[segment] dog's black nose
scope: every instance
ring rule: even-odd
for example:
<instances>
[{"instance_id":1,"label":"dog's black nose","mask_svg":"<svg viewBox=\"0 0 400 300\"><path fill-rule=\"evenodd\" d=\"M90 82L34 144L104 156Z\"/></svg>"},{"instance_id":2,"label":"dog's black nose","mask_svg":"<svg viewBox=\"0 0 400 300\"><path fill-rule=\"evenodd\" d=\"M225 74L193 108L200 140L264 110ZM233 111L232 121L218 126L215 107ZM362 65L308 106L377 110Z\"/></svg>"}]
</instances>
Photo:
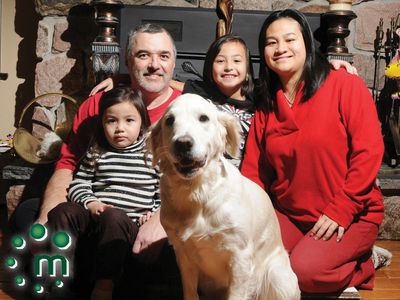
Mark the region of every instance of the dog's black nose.
<instances>
[{"instance_id":1,"label":"dog's black nose","mask_svg":"<svg viewBox=\"0 0 400 300\"><path fill-rule=\"evenodd\" d=\"M174 143L174 149L175 153L179 156L186 156L191 150L193 146L194 142L193 138L189 136L185 135L186 136L179 137Z\"/></svg>"}]
</instances>

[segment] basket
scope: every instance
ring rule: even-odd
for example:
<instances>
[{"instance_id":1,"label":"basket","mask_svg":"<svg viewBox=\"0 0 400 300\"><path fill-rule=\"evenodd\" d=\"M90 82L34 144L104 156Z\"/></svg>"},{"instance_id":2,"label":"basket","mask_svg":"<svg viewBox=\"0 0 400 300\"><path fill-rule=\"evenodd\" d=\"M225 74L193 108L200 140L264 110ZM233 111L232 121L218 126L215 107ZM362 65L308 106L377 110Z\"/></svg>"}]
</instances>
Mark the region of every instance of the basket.
<instances>
[{"instance_id":1,"label":"basket","mask_svg":"<svg viewBox=\"0 0 400 300\"><path fill-rule=\"evenodd\" d=\"M43 105L41 105L38 101L48 97L56 96L61 97L61 103L65 100L65 121L56 125L53 131L64 141L67 137L72 127L73 117L78 107L77 102L75 99L67 95L59 93L48 93L39 96L30 101L23 109L19 120L18 127L15 132L13 138L13 146L17 154L23 159L33 164L47 164L55 162L58 158L51 158L38 156L37 152L41 149L41 140L34 136L26 129L22 127L22 121L27 110L34 104L48 109Z\"/></svg>"}]
</instances>

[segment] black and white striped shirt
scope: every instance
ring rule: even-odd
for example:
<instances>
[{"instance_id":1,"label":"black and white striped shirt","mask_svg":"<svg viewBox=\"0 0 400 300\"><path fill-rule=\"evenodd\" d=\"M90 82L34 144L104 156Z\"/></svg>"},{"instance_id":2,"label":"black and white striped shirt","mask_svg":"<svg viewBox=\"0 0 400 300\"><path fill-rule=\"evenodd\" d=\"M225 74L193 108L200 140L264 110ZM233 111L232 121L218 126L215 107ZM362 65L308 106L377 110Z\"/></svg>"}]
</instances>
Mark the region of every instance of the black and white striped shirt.
<instances>
[{"instance_id":1,"label":"black and white striped shirt","mask_svg":"<svg viewBox=\"0 0 400 300\"><path fill-rule=\"evenodd\" d=\"M155 211L160 207L159 180L159 174L157 170L152 167L152 154L147 154L145 158L144 150L145 142L142 138L140 141L122 150L113 148L99 157L93 165L88 162L92 161L93 154L88 150L69 188L68 194L70 200L82 205L86 208L89 202L97 200L115 207L123 209L135 223L139 217L149 211Z\"/></svg>"}]
</instances>

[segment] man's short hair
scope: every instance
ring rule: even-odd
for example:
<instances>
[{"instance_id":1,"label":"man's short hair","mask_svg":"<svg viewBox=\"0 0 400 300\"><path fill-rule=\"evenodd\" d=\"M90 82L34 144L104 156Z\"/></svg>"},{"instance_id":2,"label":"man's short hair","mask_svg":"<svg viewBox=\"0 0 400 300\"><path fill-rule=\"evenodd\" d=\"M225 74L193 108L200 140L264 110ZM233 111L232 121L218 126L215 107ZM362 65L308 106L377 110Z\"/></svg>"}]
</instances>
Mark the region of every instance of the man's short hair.
<instances>
[{"instance_id":1,"label":"man's short hair","mask_svg":"<svg viewBox=\"0 0 400 300\"><path fill-rule=\"evenodd\" d=\"M171 35L166 29L161 26L157 24L149 23L145 23L147 24L142 24L137 26L132 30L129 32L126 47L126 53L127 59L131 53L136 35L140 33L148 33L152 34L161 33L166 33L170 39L173 46L173 50L174 58L176 59L177 52L175 43Z\"/></svg>"}]
</instances>

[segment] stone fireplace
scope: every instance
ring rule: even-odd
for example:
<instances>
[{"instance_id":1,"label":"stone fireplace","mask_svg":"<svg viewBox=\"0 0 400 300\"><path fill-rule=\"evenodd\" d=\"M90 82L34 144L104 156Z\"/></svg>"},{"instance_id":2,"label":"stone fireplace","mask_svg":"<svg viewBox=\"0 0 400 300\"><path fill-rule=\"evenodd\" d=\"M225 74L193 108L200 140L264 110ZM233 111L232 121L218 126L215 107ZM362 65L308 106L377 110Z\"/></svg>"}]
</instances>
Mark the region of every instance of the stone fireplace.
<instances>
[{"instance_id":1,"label":"stone fireplace","mask_svg":"<svg viewBox=\"0 0 400 300\"><path fill-rule=\"evenodd\" d=\"M94 77L92 72L91 45L98 33L98 29L94 21L94 10L90 0L65 0L61 1L45 0L36 0L36 10L42 17L38 24L36 48L36 54L40 61L36 65L34 92L35 96L50 92L61 92L72 95L77 94L92 87L94 83ZM389 27L390 17L395 17L400 10L400 2L396 0L353 0L352 8L357 18L349 23L350 34L346 41L348 49L354 56L354 63L368 86L372 86L373 74L370 67L373 63L373 44L375 37L375 30L380 18L384 18L384 30ZM252 38L248 41L250 48L255 47L256 43L254 39L258 33L257 18L246 18L246 11L256 16L262 12L292 7L308 13L326 13L329 9L329 0L235 0L234 16L237 11L239 16L234 17L233 31L242 34L241 25L235 23L236 19L240 20L239 11L249 23L255 24L252 30ZM216 0L156 0L152 1L134 0L123 0L122 3L126 5L146 5L147 10L151 7L157 14L160 10L156 6L167 6L164 10L166 14L173 10L177 12L184 7L202 14L205 8L215 10L216 6ZM217 18L216 14L213 20L208 21L201 27L210 42L215 36L215 29ZM383 78L383 65L380 73ZM127 26L136 22L132 20ZM201 50L208 46L206 43Z\"/></svg>"},{"instance_id":2,"label":"stone fireplace","mask_svg":"<svg viewBox=\"0 0 400 300\"><path fill-rule=\"evenodd\" d=\"M99 28L95 21L95 11L91 0L36 0L31 24L25 21L35 38L30 45L24 44L24 38L20 44L21 48L34 45L35 52L31 53L25 49L25 53L30 53L30 57L24 57L31 63L34 76L25 78L25 84L16 92L16 120L20 117L22 110L32 98L46 93L55 92L67 94L80 101L86 98L95 83L92 56L92 44L99 32ZM175 77L184 81L190 75L182 70L181 63L189 59L201 74L202 60L208 46L214 38L217 19L215 12L217 0L123 0L123 5L140 5L122 10L122 17L129 12L140 14L142 10L148 14L145 18L156 19L165 18L170 14L182 14L182 21L186 18L204 18L203 24L199 29L206 38L198 45L197 32L192 34L194 38L188 46L178 45L178 62ZM349 23L350 34L346 39L347 48L353 55L354 64L369 87L373 86L373 58L375 31L381 17L384 21L383 29L389 28L390 18L395 17L400 10L400 0L352 0L352 9L358 17ZM326 13L329 9L329 1L325 0L235 0L233 32L249 37L246 40L253 55L252 59L257 73L258 54L256 49L258 32L267 11L288 8L296 8L306 13L317 14ZM33 119L39 120L34 124L36 134L40 139L46 131L45 127L51 123L43 109L36 109L26 118L27 124ZM119 28L116 33L123 50L125 43L126 31L140 20L123 18ZM381 78L379 90L383 85L384 64L381 64L379 72ZM58 105L59 101L54 99L54 103L41 103L51 108ZM126 72L123 61L120 56L120 72ZM13 195L19 195L18 190L13 190ZM314 26L320 22L314 18ZM24 189L23 183L18 189ZM41 124L47 124L44 128Z\"/></svg>"},{"instance_id":3,"label":"stone fireplace","mask_svg":"<svg viewBox=\"0 0 400 300\"><path fill-rule=\"evenodd\" d=\"M84 99L95 83L95 75L93 71L93 58L92 42L99 39L99 26L95 22L95 13L94 4L105 1L77 0L54 1L50 0L35 0L36 10L43 18L38 22L36 48L36 55L39 60L35 67L34 96L52 92L65 93L80 100ZM208 46L215 37L216 24L218 20L216 12L217 0L158 0L152 1L134 0L112 1L125 4L119 17L122 21L115 32L117 40L121 45L121 53L119 61L119 68L122 73L126 72L123 58L126 35L129 30L144 20L163 22L171 20L170 25L185 26L183 40L177 40L178 54L177 68L175 72L175 79L184 80L192 76L182 70L181 62L189 60L201 74L202 64ZM352 9L358 17L349 24L350 34L345 40L355 66L370 88L373 84L373 72L370 66L374 64L373 56L375 31L381 17L386 21L384 26L389 27L390 18L400 11L400 2L396 0L352 0ZM329 11L331 2L324 0L234 0L233 32L244 37L251 51L255 74L258 74L258 60L257 39L259 30L267 11L288 8L295 8L307 13L315 13L308 18L314 30L319 27L319 15ZM41 124L50 124L40 109L32 118L39 118ZM21 110L29 99L17 99L17 110ZM379 89L383 86L384 63L377 72L381 78ZM47 130L39 130L39 138ZM347 5L351 5L349 0Z\"/></svg>"}]
</instances>

